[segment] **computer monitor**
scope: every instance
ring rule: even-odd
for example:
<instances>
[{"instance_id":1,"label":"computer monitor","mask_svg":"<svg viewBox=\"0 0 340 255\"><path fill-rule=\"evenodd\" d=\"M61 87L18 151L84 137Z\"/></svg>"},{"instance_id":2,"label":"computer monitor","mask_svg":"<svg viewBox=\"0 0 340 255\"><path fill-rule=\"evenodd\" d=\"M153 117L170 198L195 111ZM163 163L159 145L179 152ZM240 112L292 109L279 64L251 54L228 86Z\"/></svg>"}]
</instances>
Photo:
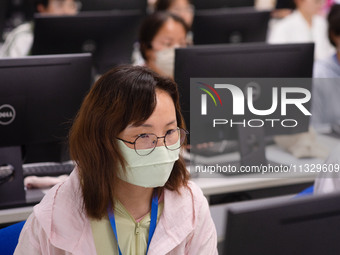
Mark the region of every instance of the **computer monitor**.
<instances>
[{"instance_id":1,"label":"computer monitor","mask_svg":"<svg viewBox=\"0 0 340 255\"><path fill-rule=\"evenodd\" d=\"M306 116L301 112L295 109L288 111L284 119L298 119L299 123L298 127L289 129L279 125L272 128L270 122L265 122L264 128L243 128L239 125L231 126L218 126L218 131L210 132L204 132L204 123L200 123L199 128L205 134L201 136L195 134L190 127L190 115L194 118L200 114L200 108L196 107L191 110L190 103L190 78L203 78L198 80L202 81L206 78L235 78L236 80L242 78L311 78L313 67L313 53L314 43L294 44L270 45L263 43L247 43L235 45L205 45L176 49L175 56L175 80L179 87L180 98L182 111L187 127L191 130L190 141L191 144L199 144L213 141L216 142L223 140L238 140L241 147L248 147L243 143L250 137L259 143L258 147L263 147L264 136L292 133L307 131L309 126L309 116ZM272 104L272 97L273 86L279 87L284 85L279 83L271 84L267 86L260 82L254 89L257 94L257 103L260 105L255 109L268 109ZM223 101L224 119L234 119L233 108L233 101L231 93L223 93L224 98ZM282 118L279 106L271 116ZM250 81L239 85L242 91ZM311 83L304 84L305 89L311 90ZM250 155L246 148L243 154L242 150L240 155ZM310 101L305 104L306 109L310 109ZM246 111L245 119L249 119L249 111ZM267 116L256 116L255 119L262 119ZM210 122L205 124L209 130ZM260 159L259 154L255 159ZM262 152L263 159L265 152Z\"/></svg>"},{"instance_id":2,"label":"computer monitor","mask_svg":"<svg viewBox=\"0 0 340 255\"><path fill-rule=\"evenodd\" d=\"M270 17L270 11L262 11L251 8L231 8L227 9L203 10L196 11L192 28L194 37L194 45L203 44L213 44L232 43L255 42L265 42L267 37L268 24Z\"/></svg>"},{"instance_id":3,"label":"computer monitor","mask_svg":"<svg viewBox=\"0 0 340 255\"><path fill-rule=\"evenodd\" d=\"M310 196L262 204L253 204L241 203L230 206L227 212L227 219L223 254L234 255L242 255L246 254L259 255L299 255L303 254L316 255L322 254L333 255L340 253L340 246L337 244L340 237L340 193L333 193L326 195Z\"/></svg>"},{"instance_id":4,"label":"computer monitor","mask_svg":"<svg viewBox=\"0 0 340 255\"><path fill-rule=\"evenodd\" d=\"M81 0L82 6L81 10L84 11L94 11L113 10L139 10L145 13L147 9L147 0Z\"/></svg>"},{"instance_id":5,"label":"computer monitor","mask_svg":"<svg viewBox=\"0 0 340 255\"><path fill-rule=\"evenodd\" d=\"M210 1L204 0L193 0L193 4L197 10L202 9L213 9L220 8L239 7L245 7L254 6L255 2L255 0L208 0Z\"/></svg>"},{"instance_id":6,"label":"computer monitor","mask_svg":"<svg viewBox=\"0 0 340 255\"><path fill-rule=\"evenodd\" d=\"M93 54L93 60L95 71L100 74L104 73L111 68L119 64L130 64L133 50L133 45L137 40L138 29L143 15L139 10L132 10L130 11L85 12L74 16L52 16L36 15L34 21L34 41L32 51L32 55L55 54L76 53L89 52Z\"/></svg>"},{"instance_id":7,"label":"computer monitor","mask_svg":"<svg viewBox=\"0 0 340 255\"><path fill-rule=\"evenodd\" d=\"M61 149L67 142L68 131L85 95L89 91L91 84L91 54L70 54L68 55L56 55L34 56L22 58L8 58L0 59L0 174L4 172L4 167L12 166L12 181L8 181L0 185L0 207L17 204L24 201L22 164L26 162L30 150L52 144ZM35 159L41 161L60 161L61 151L56 154L49 155L49 150ZM21 155L23 147L28 155Z\"/></svg>"}]
</instances>

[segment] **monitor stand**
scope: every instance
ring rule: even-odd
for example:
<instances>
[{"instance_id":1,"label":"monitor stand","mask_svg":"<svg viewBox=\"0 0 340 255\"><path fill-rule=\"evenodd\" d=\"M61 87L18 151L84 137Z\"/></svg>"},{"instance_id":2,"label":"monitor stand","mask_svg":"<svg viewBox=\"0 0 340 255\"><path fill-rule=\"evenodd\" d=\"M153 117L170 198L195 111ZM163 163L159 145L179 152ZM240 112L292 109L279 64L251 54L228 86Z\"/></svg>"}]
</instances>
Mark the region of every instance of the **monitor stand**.
<instances>
[{"instance_id":1,"label":"monitor stand","mask_svg":"<svg viewBox=\"0 0 340 255\"><path fill-rule=\"evenodd\" d=\"M7 170L11 169L14 173L12 175L7 177L1 185L0 183L0 208L7 208L21 206L26 203L24 186L23 179L22 161L21 146L17 147L0 147L0 168L3 167L2 170L3 174Z\"/></svg>"}]
</instances>

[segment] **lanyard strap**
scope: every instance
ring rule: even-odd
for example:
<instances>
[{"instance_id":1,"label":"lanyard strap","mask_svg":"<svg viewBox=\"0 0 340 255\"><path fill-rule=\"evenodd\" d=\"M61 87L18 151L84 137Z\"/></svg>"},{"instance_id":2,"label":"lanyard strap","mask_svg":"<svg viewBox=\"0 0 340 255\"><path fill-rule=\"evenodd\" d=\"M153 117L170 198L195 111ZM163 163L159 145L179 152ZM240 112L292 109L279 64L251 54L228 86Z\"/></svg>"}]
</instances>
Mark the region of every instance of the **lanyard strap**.
<instances>
[{"instance_id":1,"label":"lanyard strap","mask_svg":"<svg viewBox=\"0 0 340 255\"><path fill-rule=\"evenodd\" d=\"M156 193L157 192L155 192L152 199L151 210L151 217L149 233L146 254L148 253L149 246L156 227L158 210L158 197ZM122 255L122 253L119 246L118 239L116 224L114 214L112 211L113 210L108 210L108 212L110 223L117 241L119 255Z\"/></svg>"}]
</instances>

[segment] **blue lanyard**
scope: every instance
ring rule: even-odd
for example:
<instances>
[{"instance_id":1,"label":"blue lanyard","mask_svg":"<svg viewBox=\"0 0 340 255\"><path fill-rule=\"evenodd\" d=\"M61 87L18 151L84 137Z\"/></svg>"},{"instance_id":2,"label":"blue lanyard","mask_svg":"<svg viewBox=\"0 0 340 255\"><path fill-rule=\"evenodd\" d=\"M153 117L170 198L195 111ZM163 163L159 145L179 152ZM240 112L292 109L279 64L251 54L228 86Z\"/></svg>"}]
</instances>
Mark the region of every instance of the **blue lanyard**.
<instances>
[{"instance_id":1,"label":"blue lanyard","mask_svg":"<svg viewBox=\"0 0 340 255\"><path fill-rule=\"evenodd\" d=\"M149 233L148 242L147 246L146 255L148 252L149 246L156 227L158 210L158 197L156 193L153 196L152 200L151 209L151 217ZM116 224L114 214L112 211L113 210L108 210L109 219L115 236L116 238L118 247L119 255L122 255L122 253L119 246L118 239Z\"/></svg>"}]
</instances>

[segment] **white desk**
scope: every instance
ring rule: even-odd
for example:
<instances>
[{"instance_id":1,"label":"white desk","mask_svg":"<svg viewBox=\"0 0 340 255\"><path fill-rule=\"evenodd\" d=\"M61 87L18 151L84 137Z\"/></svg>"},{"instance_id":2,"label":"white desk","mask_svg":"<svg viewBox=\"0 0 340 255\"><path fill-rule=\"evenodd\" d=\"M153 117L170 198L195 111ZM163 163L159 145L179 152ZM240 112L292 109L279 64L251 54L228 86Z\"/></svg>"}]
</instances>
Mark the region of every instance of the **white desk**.
<instances>
[{"instance_id":1,"label":"white desk","mask_svg":"<svg viewBox=\"0 0 340 255\"><path fill-rule=\"evenodd\" d=\"M33 208L32 206L29 206L25 207L15 208L0 210L0 224L4 224L17 222L22 221L27 219L29 215L33 212Z\"/></svg>"}]
</instances>

